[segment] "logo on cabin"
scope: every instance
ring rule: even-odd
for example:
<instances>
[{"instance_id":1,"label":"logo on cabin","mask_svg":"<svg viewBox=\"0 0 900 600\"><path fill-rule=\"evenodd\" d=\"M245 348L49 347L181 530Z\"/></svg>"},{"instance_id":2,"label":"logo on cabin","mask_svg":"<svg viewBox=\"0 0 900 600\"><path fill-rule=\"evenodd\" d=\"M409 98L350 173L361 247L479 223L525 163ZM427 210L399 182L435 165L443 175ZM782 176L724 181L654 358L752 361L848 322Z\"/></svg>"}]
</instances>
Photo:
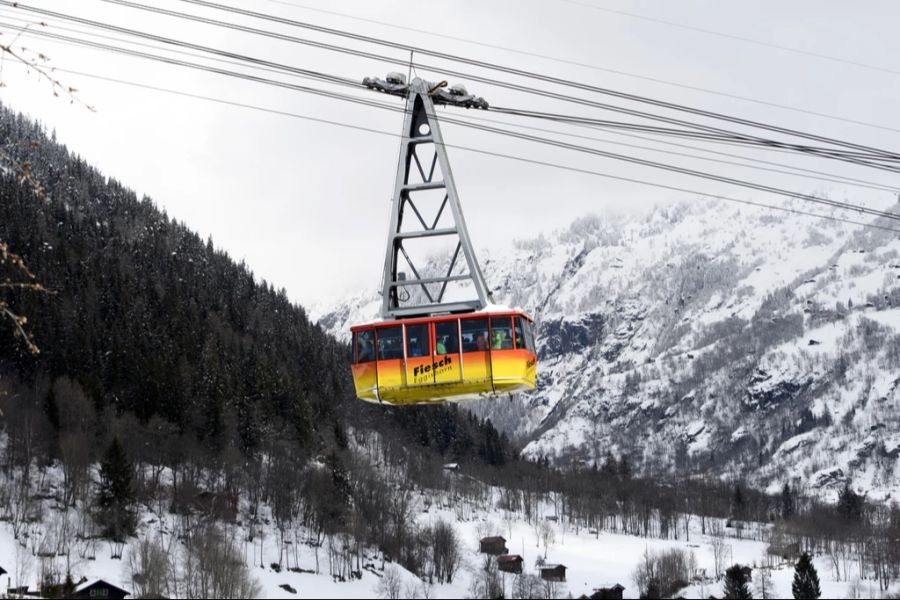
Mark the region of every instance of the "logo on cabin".
<instances>
[{"instance_id":1,"label":"logo on cabin","mask_svg":"<svg viewBox=\"0 0 900 600\"><path fill-rule=\"evenodd\" d=\"M446 356L439 361L432 362L432 364L428 364L416 366L413 371L414 378L418 381L420 377L424 379L431 379L432 375L447 371L452 367L452 357Z\"/></svg>"}]
</instances>

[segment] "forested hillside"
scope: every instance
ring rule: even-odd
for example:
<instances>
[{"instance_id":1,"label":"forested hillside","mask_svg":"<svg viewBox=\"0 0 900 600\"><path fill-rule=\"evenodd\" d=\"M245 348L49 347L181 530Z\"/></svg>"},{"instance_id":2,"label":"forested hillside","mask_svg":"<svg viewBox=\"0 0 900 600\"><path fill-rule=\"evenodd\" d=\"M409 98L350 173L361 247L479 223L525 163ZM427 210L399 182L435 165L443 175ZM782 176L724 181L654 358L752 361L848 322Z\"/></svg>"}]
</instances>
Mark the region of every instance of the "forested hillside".
<instances>
[{"instance_id":1,"label":"forested hillside","mask_svg":"<svg viewBox=\"0 0 900 600\"><path fill-rule=\"evenodd\" d=\"M50 294L11 289L7 299L17 312L28 317L26 328L42 352L35 356L13 339L11 326L2 322L0 350L0 384L15 392L5 399L8 420L26 420L46 443L46 456L58 456L57 438L63 434L74 436L69 442L93 448L104 446L114 428L133 440L146 435L147 448L171 447L174 439L194 456L220 457L227 448L248 457L274 442L285 442L309 455L341 444L348 422L408 430L410 438L454 460L487 458L496 463L511 452L492 428L447 409L407 413L400 420L376 407L360 407L353 397L346 348L309 321L303 309L289 301L284 291L256 278L251 270L158 209L149 198L138 199L131 190L108 178L44 134L41 126L3 108L0 112L0 138L8 158L0 184L0 239L21 257ZM24 163L44 191L39 195L19 174Z\"/></svg>"}]
</instances>

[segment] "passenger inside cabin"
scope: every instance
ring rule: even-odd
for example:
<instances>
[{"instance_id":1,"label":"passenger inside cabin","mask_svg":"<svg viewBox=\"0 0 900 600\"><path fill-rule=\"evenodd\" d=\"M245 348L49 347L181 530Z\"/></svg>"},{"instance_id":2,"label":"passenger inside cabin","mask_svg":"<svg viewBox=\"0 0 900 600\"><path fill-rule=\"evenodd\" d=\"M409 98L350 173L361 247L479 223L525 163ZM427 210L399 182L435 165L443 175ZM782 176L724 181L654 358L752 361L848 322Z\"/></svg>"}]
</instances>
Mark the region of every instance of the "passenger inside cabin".
<instances>
[{"instance_id":1,"label":"passenger inside cabin","mask_svg":"<svg viewBox=\"0 0 900 600\"><path fill-rule=\"evenodd\" d=\"M360 339L359 358L359 362L365 362L374 360L374 345L370 339Z\"/></svg>"},{"instance_id":2,"label":"passenger inside cabin","mask_svg":"<svg viewBox=\"0 0 900 600\"><path fill-rule=\"evenodd\" d=\"M479 333L479 334L476 340L476 344L477 350L482 351L487 350L488 346L486 336L484 333Z\"/></svg>"},{"instance_id":3,"label":"passenger inside cabin","mask_svg":"<svg viewBox=\"0 0 900 600\"><path fill-rule=\"evenodd\" d=\"M403 335L401 326L390 326L377 329L377 342L378 350L377 354L378 360L389 360L402 359L404 355L403 352Z\"/></svg>"},{"instance_id":4,"label":"passenger inside cabin","mask_svg":"<svg viewBox=\"0 0 900 600\"><path fill-rule=\"evenodd\" d=\"M506 332L502 330L494 330L493 332L492 349L496 350L503 349L507 347L506 340Z\"/></svg>"},{"instance_id":5,"label":"passenger inside cabin","mask_svg":"<svg viewBox=\"0 0 900 600\"><path fill-rule=\"evenodd\" d=\"M436 343L435 344L435 351L437 355L444 355L457 353L459 350L459 322L455 320L450 321L440 321L435 323L434 327Z\"/></svg>"}]
</instances>

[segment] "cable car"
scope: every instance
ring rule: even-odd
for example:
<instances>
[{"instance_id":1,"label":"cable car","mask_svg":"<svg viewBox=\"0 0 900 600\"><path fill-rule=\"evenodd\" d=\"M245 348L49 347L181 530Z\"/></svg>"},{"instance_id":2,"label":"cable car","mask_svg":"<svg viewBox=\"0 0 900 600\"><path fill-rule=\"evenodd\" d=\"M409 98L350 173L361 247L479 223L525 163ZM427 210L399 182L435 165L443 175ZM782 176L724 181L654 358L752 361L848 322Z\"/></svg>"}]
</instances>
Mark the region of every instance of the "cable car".
<instances>
[{"instance_id":1,"label":"cable car","mask_svg":"<svg viewBox=\"0 0 900 600\"><path fill-rule=\"evenodd\" d=\"M487 110L488 103L469 94L461 85L444 92L447 82L435 84L416 78L407 85L404 75L392 72L386 79L366 78L363 85L407 100L383 271L381 321L352 326L353 376L357 395L361 400L394 405L432 404L471 400L535 388L537 361L532 318L521 310L497 307L473 251L434 108L435 104ZM434 245L416 253L416 246L425 242L441 244L448 259L439 269L434 267Z\"/></svg>"},{"instance_id":2,"label":"cable car","mask_svg":"<svg viewBox=\"0 0 900 600\"><path fill-rule=\"evenodd\" d=\"M524 312L516 310L497 310L483 312L378 322L353 327L353 375L357 396L364 400L395 405L453 402L483 398L495 395L524 391L535 387L537 358L535 348L532 319Z\"/></svg>"}]
</instances>

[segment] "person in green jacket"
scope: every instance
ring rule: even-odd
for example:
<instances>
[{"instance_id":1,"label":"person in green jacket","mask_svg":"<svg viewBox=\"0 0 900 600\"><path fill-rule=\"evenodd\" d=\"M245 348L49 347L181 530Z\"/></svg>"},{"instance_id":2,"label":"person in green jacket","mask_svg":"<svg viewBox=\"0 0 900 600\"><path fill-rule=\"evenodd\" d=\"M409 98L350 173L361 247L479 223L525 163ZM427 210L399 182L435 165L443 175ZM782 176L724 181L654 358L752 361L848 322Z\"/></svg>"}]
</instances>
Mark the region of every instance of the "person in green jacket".
<instances>
[{"instance_id":1,"label":"person in green jacket","mask_svg":"<svg viewBox=\"0 0 900 600\"><path fill-rule=\"evenodd\" d=\"M505 337L505 331L501 330L494 330L493 333L492 349L498 350L503 348L503 344Z\"/></svg>"}]
</instances>

